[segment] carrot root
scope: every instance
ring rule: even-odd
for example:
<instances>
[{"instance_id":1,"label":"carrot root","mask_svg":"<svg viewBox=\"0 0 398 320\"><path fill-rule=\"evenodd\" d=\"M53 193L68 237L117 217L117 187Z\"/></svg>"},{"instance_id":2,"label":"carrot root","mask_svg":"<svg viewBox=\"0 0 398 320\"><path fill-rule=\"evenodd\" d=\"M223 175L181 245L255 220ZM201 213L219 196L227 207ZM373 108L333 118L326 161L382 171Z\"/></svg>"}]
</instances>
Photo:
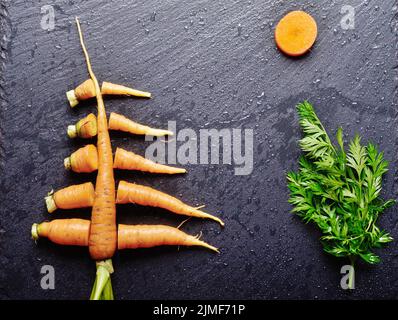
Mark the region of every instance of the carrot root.
<instances>
[{"instance_id":1,"label":"carrot root","mask_svg":"<svg viewBox=\"0 0 398 320\"><path fill-rule=\"evenodd\" d=\"M112 112L109 117L108 128L111 130L116 130L138 135L147 135L159 137L168 135L172 136L174 133L168 130L158 129L152 128L148 126L140 124L122 115Z\"/></svg>"},{"instance_id":2,"label":"carrot root","mask_svg":"<svg viewBox=\"0 0 398 320\"><path fill-rule=\"evenodd\" d=\"M199 240L199 238L185 233L177 228L163 225L127 225L119 224L118 237L118 250L126 249L149 248L162 245L191 246L198 246L203 247L218 253L219 251L217 248L203 241Z\"/></svg>"},{"instance_id":3,"label":"carrot root","mask_svg":"<svg viewBox=\"0 0 398 320\"><path fill-rule=\"evenodd\" d=\"M114 162L114 168L117 169L132 170L136 170L145 172L165 174L175 174L186 173L186 170L182 168L177 168L161 164L156 163L150 160L140 156L132 152L127 151L121 148L117 148L115 153Z\"/></svg>"},{"instance_id":4,"label":"carrot root","mask_svg":"<svg viewBox=\"0 0 398 320\"><path fill-rule=\"evenodd\" d=\"M70 105L72 108L76 106L79 102L79 101L84 100L91 98L95 96L95 87L93 82L92 79L88 79L82 83L77 87L73 90L68 91L66 94L68 100Z\"/></svg>"},{"instance_id":5,"label":"carrot root","mask_svg":"<svg viewBox=\"0 0 398 320\"><path fill-rule=\"evenodd\" d=\"M101 88L101 93L104 95L123 95L139 97L147 98L151 98L151 93L149 92L142 91L131 88L121 85L111 83L103 81Z\"/></svg>"},{"instance_id":6,"label":"carrot root","mask_svg":"<svg viewBox=\"0 0 398 320\"><path fill-rule=\"evenodd\" d=\"M216 221L222 226L224 226L224 222L219 218L188 205L184 203L180 200L172 196L152 188L124 181L120 181L118 187L116 197L116 203L118 204L135 203L139 205L157 207L165 209L177 214L185 215L200 218L207 218Z\"/></svg>"},{"instance_id":7,"label":"carrot root","mask_svg":"<svg viewBox=\"0 0 398 320\"><path fill-rule=\"evenodd\" d=\"M57 208L66 209L71 209L89 207L93 206L95 195L94 185L90 182L87 183L77 185L73 185L59 190L55 192L52 189L45 198L45 201L48 212L50 213L54 212Z\"/></svg>"},{"instance_id":8,"label":"carrot root","mask_svg":"<svg viewBox=\"0 0 398 320\"><path fill-rule=\"evenodd\" d=\"M83 138L91 138L97 135L98 130L97 127L97 120L95 115L91 113L84 118L80 120L74 125L69 125L67 129L67 133L70 138L74 138L78 137Z\"/></svg>"},{"instance_id":9,"label":"carrot root","mask_svg":"<svg viewBox=\"0 0 398 320\"><path fill-rule=\"evenodd\" d=\"M107 126L107 117L104 103L98 81L92 69L89 55L85 45L79 19L75 18L78 31L81 47L84 54L89 75L94 85L94 90L97 102L97 129L98 171L95 189L95 194L94 201L91 213L91 223L89 237L89 252L92 259L97 260L104 260L112 257L117 247L117 235L114 174L113 169L113 158L110 138Z\"/></svg>"},{"instance_id":10,"label":"carrot root","mask_svg":"<svg viewBox=\"0 0 398 320\"><path fill-rule=\"evenodd\" d=\"M206 248L215 252L220 252L217 248L199 239L202 235L193 236L186 233L177 228L164 225L125 225L119 224L117 233L118 245L119 250L125 249L148 248L167 245L180 246L198 246ZM69 245L88 246L91 220L77 219L57 219L50 222L43 222L39 224L33 224L31 231L32 238L36 241L40 238L46 238L55 243L63 245ZM97 271L100 266L104 267L110 274L114 271L112 265L110 258L97 262ZM93 290L93 292L102 291L103 287L100 282L99 289ZM93 293L92 296L98 298L98 293Z\"/></svg>"},{"instance_id":11,"label":"carrot root","mask_svg":"<svg viewBox=\"0 0 398 320\"><path fill-rule=\"evenodd\" d=\"M98 168L98 156L97 149L94 145L90 144L78 149L74 152L68 157L64 159L64 165L66 170L71 170L75 172L82 173L88 173L96 171Z\"/></svg>"}]
</instances>

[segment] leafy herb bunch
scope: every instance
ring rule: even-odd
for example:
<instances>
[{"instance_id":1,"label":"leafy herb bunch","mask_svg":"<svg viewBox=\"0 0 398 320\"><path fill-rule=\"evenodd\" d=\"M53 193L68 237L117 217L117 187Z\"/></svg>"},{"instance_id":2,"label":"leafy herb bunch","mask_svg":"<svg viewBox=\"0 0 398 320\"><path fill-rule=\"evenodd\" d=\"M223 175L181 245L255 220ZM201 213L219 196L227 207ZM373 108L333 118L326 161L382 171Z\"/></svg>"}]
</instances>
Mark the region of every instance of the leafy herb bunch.
<instances>
[{"instance_id":1,"label":"leafy herb bunch","mask_svg":"<svg viewBox=\"0 0 398 320\"><path fill-rule=\"evenodd\" d=\"M360 138L357 134L349 144L347 153L344 148L342 128L339 128L336 135L338 146L334 146L313 108L307 101L297 106L299 120L304 136L300 141L300 147L305 154L299 160L300 172L290 172L287 176L289 189L291 193L289 201L294 207L293 212L300 216L304 221L315 223L323 233L321 240L325 251L337 257L348 257L354 264L354 258L358 256L368 263L374 264L380 262L380 258L371 251L393 240L389 234L376 226L378 216L386 209L394 204L394 200L385 201L379 196L382 188L382 176L387 172L388 162L383 159L383 153L378 152L377 148L372 142L362 147Z\"/></svg>"}]
</instances>

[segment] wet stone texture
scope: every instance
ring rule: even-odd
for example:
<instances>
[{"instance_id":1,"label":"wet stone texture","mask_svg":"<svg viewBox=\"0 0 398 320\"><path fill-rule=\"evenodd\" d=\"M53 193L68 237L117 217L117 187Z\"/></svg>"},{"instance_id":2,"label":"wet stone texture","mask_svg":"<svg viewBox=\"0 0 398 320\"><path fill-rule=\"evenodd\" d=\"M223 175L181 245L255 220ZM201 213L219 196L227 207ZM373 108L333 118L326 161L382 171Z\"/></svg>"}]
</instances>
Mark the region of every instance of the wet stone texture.
<instances>
[{"instance_id":1,"label":"wet stone texture","mask_svg":"<svg viewBox=\"0 0 398 320\"><path fill-rule=\"evenodd\" d=\"M167 127L168 121L176 121L177 129L190 128L197 133L201 129L254 129L254 169L252 175L234 176L234 165L224 164L214 165L187 164L188 175L170 177L129 172L116 172L116 178L156 187L195 205L206 203L207 211L221 216L227 224L223 230L213 222L192 219L182 228L193 235L203 231L203 239L221 248L221 255L216 255L201 249L165 248L117 253L114 258L115 274L112 278L117 299L165 299L182 298L321 299L398 298L398 258L396 242L377 252L383 258L379 266L358 264L356 290L348 294L340 288L340 268L348 261L329 256L322 251L318 231L290 214L285 177L287 170L295 169L300 153L296 143L300 136L294 106L305 98L312 102L330 133L334 133L340 124L349 137L356 132L380 145L391 165L384 184L384 197L396 198L397 154L397 40L398 30L397 3L393 1L360 0L290 1L183 1L179 0L134 2L128 1L41 1L3 0L0 5L0 103L1 166L0 191L1 208L0 223L0 298L87 299L96 269L85 248L70 248L58 246L43 240L35 244L30 238L31 223L56 218L89 217L90 210L59 211L50 216L45 210L43 198L49 190L95 179L95 175L70 173L63 170L63 158L87 142L67 139L66 126L95 109L95 101L90 101L73 110L68 105L64 93L88 77L73 19L77 14L80 18L95 71L99 79L132 85L153 92L153 100L106 99L106 110L118 112L154 127ZM312 51L302 59L291 59L279 53L273 42L273 30L278 20L287 12L294 9L304 9L314 16L319 26L319 38ZM184 219L157 209L126 205L118 207L118 222L131 224L142 223L177 225ZM143 154L150 143L141 138L112 133L112 144ZM55 290L42 290L40 286L42 265L55 267ZM395 207L380 218L380 225L398 239L397 217ZM355 29L343 31L341 8L348 4L355 8ZM55 25L53 30L43 30L41 8L54 3Z\"/></svg>"}]
</instances>

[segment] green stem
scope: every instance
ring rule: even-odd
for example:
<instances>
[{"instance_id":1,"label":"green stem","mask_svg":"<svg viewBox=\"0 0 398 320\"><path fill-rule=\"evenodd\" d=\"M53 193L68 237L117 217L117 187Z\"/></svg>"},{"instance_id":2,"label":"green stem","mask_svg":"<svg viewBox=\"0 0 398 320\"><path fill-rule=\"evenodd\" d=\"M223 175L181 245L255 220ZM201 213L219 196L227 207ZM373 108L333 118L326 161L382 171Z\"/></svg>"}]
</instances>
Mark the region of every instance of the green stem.
<instances>
[{"instance_id":1,"label":"green stem","mask_svg":"<svg viewBox=\"0 0 398 320\"><path fill-rule=\"evenodd\" d=\"M90 300L113 300L114 299L110 276L113 272L113 268L111 259L107 259L109 260L101 261L96 263L97 269L96 273L96 277L92 291L90 296Z\"/></svg>"},{"instance_id":2,"label":"green stem","mask_svg":"<svg viewBox=\"0 0 398 320\"><path fill-rule=\"evenodd\" d=\"M354 289L355 270L354 266L355 262L355 258L354 256L350 256L349 259L350 259L350 263L352 268L352 272L351 270L349 276L348 289L352 290L353 289Z\"/></svg>"}]
</instances>

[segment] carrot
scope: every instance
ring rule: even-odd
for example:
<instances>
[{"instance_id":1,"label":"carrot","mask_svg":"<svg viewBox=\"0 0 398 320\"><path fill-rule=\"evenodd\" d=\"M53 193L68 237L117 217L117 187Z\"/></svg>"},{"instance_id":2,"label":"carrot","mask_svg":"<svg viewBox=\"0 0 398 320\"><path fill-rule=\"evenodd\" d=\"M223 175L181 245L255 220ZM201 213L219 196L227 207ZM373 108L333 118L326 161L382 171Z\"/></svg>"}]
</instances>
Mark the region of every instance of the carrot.
<instances>
[{"instance_id":1,"label":"carrot","mask_svg":"<svg viewBox=\"0 0 398 320\"><path fill-rule=\"evenodd\" d=\"M122 95L140 97L151 98L151 93L147 92L141 91L127 87L120 85L107 82L103 81L101 89L101 93L104 95Z\"/></svg>"},{"instance_id":2,"label":"carrot","mask_svg":"<svg viewBox=\"0 0 398 320\"><path fill-rule=\"evenodd\" d=\"M49 222L45 222L38 224L33 224L31 232L33 240L37 240L40 237L47 238L53 242L59 244L63 245L67 245L88 246L88 240L90 224L90 220L78 219L59 219Z\"/></svg>"},{"instance_id":3,"label":"carrot","mask_svg":"<svg viewBox=\"0 0 398 320\"><path fill-rule=\"evenodd\" d=\"M92 79L88 79L81 84L73 90L68 91L66 94L71 107L75 107L79 102L80 101L87 100L87 99L95 97L95 87L93 82Z\"/></svg>"},{"instance_id":4,"label":"carrot","mask_svg":"<svg viewBox=\"0 0 398 320\"><path fill-rule=\"evenodd\" d=\"M172 167L165 165L156 163L150 160L140 156L132 152L127 151L121 148L117 148L115 153L114 164L114 168L117 169L131 170L135 170L153 173L172 174L185 173L186 171L185 169Z\"/></svg>"},{"instance_id":5,"label":"carrot","mask_svg":"<svg viewBox=\"0 0 398 320\"><path fill-rule=\"evenodd\" d=\"M83 138L91 138L97 135L97 120L94 114L91 113L91 114L80 120L74 125L69 125L67 129L67 133L70 138L74 138L78 137Z\"/></svg>"},{"instance_id":6,"label":"carrot","mask_svg":"<svg viewBox=\"0 0 398 320\"><path fill-rule=\"evenodd\" d=\"M82 173L89 173L98 170L98 158L97 149L94 145L90 144L83 147L74 152L68 157L64 159L64 165L67 170L71 170L75 172Z\"/></svg>"},{"instance_id":7,"label":"carrot","mask_svg":"<svg viewBox=\"0 0 398 320\"><path fill-rule=\"evenodd\" d=\"M105 108L98 81L92 69L90 59L84 43L82 32L78 18L76 16L76 21L81 45L86 61L89 74L94 83L97 102L97 126L98 130L97 139L98 161L98 172L97 176L94 202L92 210L90 231L89 238L89 250L91 257L95 260L104 260L112 257L116 249L117 245L116 209L115 202L115 185L113 167L113 158L110 139L107 124L107 118ZM95 291L102 291L103 287L92 289ZM108 277L104 284L110 279L108 273Z\"/></svg>"},{"instance_id":8,"label":"carrot","mask_svg":"<svg viewBox=\"0 0 398 320\"><path fill-rule=\"evenodd\" d=\"M167 130L155 129L135 122L129 119L122 115L112 112L109 118L109 130L116 130L120 131L127 132L138 135L148 135L160 137L159 136L173 135L173 132Z\"/></svg>"},{"instance_id":9,"label":"carrot","mask_svg":"<svg viewBox=\"0 0 398 320\"><path fill-rule=\"evenodd\" d=\"M278 24L275 31L275 40L278 47L282 52L290 56L299 56L305 54L313 45L317 37L317 23L308 13L301 11L292 11L283 17Z\"/></svg>"},{"instance_id":10,"label":"carrot","mask_svg":"<svg viewBox=\"0 0 398 320\"><path fill-rule=\"evenodd\" d=\"M45 198L45 200L48 212L50 213L54 212L57 208L64 209L71 209L89 207L93 206L94 203L95 193L93 184L90 182L85 183L77 185L73 185L59 190L55 192L51 191Z\"/></svg>"},{"instance_id":11,"label":"carrot","mask_svg":"<svg viewBox=\"0 0 398 320\"><path fill-rule=\"evenodd\" d=\"M219 253L219 250L203 241L199 240L199 237L195 237L187 234L177 228L163 225L127 225L119 224L118 235L118 250L126 249L147 248L158 246L167 245L199 246L204 247Z\"/></svg>"},{"instance_id":12,"label":"carrot","mask_svg":"<svg viewBox=\"0 0 398 320\"><path fill-rule=\"evenodd\" d=\"M217 221L224 227L224 223L218 218L186 204L176 198L152 188L136 184L120 181L118 186L116 200L117 204L135 203L144 206L150 206L162 208L178 214L201 218L208 218Z\"/></svg>"},{"instance_id":13,"label":"carrot","mask_svg":"<svg viewBox=\"0 0 398 320\"><path fill-rule=\"evenodd\" d=\"M207 248L219 253L218 249L199 239L199 236L192 236L185 233L177 228L163 225L136 225L132 226L119 224L118 235L118 250L126 249L147 248L166 245L199 246ZM55 243L63 245L68 245L87 246L91 221L82 219L59 219L48 222L38 223L33 224L31 232L32 237L35 241L41 238L46 238Z\"/></svg>"},{"instance_id":14,"label":"carrot","mask_svg":"<svg viewBox=\"0 0 398 320\"><path fill-rule=\"evenodd\" d=\"M75 107L79 102L92 98L96 96L95 89L95 85L92 79L88 79L81 84L73 90L68 91L66 94L71 107ZM102 83L101 91L102 95L125 95L130 96L150 98L151 97L151 93L138 90L120 85L107 82Z\"/></svg>"}]
</instances>

